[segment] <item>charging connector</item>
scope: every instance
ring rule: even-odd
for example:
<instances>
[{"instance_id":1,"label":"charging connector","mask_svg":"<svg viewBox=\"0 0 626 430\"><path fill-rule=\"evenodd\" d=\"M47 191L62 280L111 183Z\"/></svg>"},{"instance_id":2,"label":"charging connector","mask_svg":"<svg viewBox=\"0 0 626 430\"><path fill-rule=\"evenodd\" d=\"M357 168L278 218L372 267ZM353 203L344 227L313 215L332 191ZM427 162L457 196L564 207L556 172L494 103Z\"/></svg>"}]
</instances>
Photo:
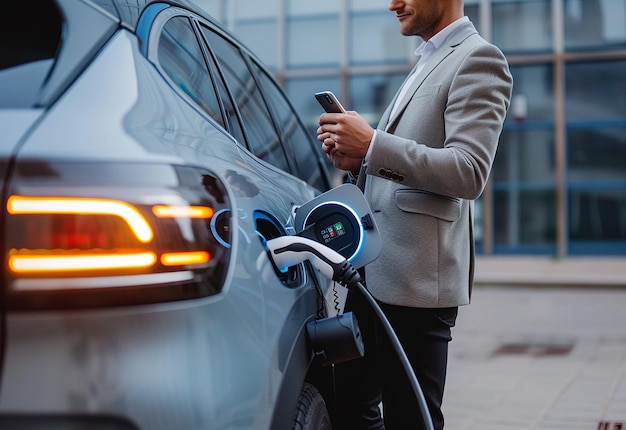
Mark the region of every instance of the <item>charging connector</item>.
<instances>
[{"instance_id":1,"label":"charging connector","mask_svg":"<svg viewBox=\"0 0 626 430\"><path fill-rule=\"evenodd\" d=\"M307 260L326 277L342 284L349 288L357 287L371 305L387 333L409 379L417 399L426 430L433 429L432 421L421 387L396 334L379 305L362 283L358 271L340 254L332 249L310 239L297 236L284 236L268 240L265 244L272 261L280 270L303 262ZM321 340L316 333L321 320L315 321L312 327L308 329L311 336L311 330L315 330L314 336L318 346L315 354L325 354L327 361L326 349L333 350L332 345L338 342L335 338L338 333L340 339L345 339L345 333L339 333L347 328L338 318L339 324L334 324L327 339L331 347L318 347ZM352 350L336 359L341 360L347 357L352 358L357 357ZM348 339L360 339L360 332L351 331ZM330 317L325 320L335 319L338 317ZM354 325L357 331L359 326Z\"/></svg>"},{"instance_id":2,"label":"charging connector","mask_svg":"<svg viewBox=\"0 0 626 430\"><path fill-rule=\"evenodd\" d=\"M354 287L361 279L357 270L341 255L335 251L311 239L295 236L282 236L267 241L265 245L274 263L280 271L307 260L326 277L340 283L349 288Z\"/></svg>"}]
</instances>

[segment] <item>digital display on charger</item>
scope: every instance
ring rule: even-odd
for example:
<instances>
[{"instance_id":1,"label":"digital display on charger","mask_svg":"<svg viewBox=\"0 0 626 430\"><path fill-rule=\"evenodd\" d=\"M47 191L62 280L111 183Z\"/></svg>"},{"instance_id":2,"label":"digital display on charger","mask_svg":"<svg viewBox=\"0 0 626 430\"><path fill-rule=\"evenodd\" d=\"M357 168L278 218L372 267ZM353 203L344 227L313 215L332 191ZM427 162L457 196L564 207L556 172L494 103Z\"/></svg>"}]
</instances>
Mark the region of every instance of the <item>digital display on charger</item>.
<instances>
[{"instance_id":1,"label":"digital display on charger","mask_svg":"<svg viewBox=\"0 0 626 430\"><path fill-rule=\"evenodd\" d=\"M344 235L346 231L342 222L337 222L320 230L320 235L322 239L324 244L328 243L333 240Z\"/></svg>"},{"instance_id":2,"label":"digital display on charger","mask_svg":"<svg viewBox=\"0 0 626 430\"><path fill-rule=\"evenodd\" d=\"M328 247L338 252L348 259L355 251L359 242L359 233L357 220L351 219L352 215L348 216L344 213L342 213L335 209L331 212L328 208L324 208L317 213L318 217L315 222L315 227L311 231L319 243ZM345 207L340 209L345 211Z\"/></svg>"}]
</instances>

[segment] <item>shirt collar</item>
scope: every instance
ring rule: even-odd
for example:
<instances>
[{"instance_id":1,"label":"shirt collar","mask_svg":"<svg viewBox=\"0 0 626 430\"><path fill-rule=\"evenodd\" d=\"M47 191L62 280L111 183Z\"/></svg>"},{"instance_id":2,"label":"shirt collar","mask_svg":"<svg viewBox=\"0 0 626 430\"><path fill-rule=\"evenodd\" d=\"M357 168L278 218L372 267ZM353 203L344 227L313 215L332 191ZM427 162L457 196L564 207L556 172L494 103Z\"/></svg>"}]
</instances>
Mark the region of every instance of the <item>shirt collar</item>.
<instances>
[{"instance_id":1,"label":"shirt collar","mask_svg":"<svg viewBox=\"0 0 626 430\"><path fill-rule=\"evenodd\" d=\"M466 16L464 16L451 23L436 34L426 42L422 42L415 52L415 55L428 55L433 52L441 46L445 40L453 31L464 23L469 22L469 18Z\"/></svg>"}]
</instances>

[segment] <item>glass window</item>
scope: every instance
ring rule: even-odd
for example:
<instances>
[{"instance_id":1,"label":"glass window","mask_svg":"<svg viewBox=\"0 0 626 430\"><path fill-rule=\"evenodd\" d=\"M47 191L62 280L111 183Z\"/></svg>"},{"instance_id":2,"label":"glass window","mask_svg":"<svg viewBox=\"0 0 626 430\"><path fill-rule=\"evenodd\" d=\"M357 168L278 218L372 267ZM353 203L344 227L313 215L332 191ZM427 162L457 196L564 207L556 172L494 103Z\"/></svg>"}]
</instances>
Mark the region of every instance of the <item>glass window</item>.
<instances>
[{"instance_id":1,"label":"glass window","mask_svg":"<svg viewBox=\"0 0 626 430\"><path fill-rule=\"evenodd\" d=\"M281 0L265 0L261 1L255 0L238 0L236 1L228 0L227 3L232 3L234 7L234 14L238 19L255 18L253 19L260 18L274 17L278 16Z\"/></svg>"},{"instance_id":2,"label":"glass window","mask_svg":"<svg viewBox=\"0 0 626 430\"><path fill-rule=\"evenodd\" d=\"M320 67L338 66L340 62L341 49L343 37L338 13L319 15L303 16L292 16L288 18L287 27L287 61L287 68Z\"/></svg>"},{"instance_id":3,"label":"glass window","mask_svg":"<svg viewBox=\"0 0 626 430\"><path fill-rule=\"evenodd\" d=\"M260 86L282 133L284 147L290 160L295 164L294 174L309 184L320 190L326 190L328 185L322 172L319 162L322 152L314 153L313 136L306 132L292 108L277 85L258 65L254 64L255 71L259 80Z\"/></svg>"},{"instance_id":4,"label":"glass window","mask_svg":"<svg viewBox=\"0 0 626 430\"><path fill-rule=\"evenodd\" d=\"M565 43L566 49L599 48L605 49L619 46L626 47L626 0L564 0L563 4L564 10L564 21Z\"/></svg>"},{"instance_id":5,"label":"glass window","mask_svg":"<svg viewBox=\"0 0 626 430\"><path fill-rule=\"evenodd\" d=\"M277 67L279 47L278 30L278 19L281 0L265 0L261 2L257 0L224 0L225 7L232 16L228 22L231 26L230 30L253 52L269 67L273 68Z\"/></svg>"},{"instance_id":6,"label":"glass window","mask_svg":"<svg viewBox=\"0 0 626 430\"><path fill-rule=\"evenodd\" d=\"M251 151L260 158L273 165L284 170L289 171L287 160L270 115L256 82L241 53L237 47L219 35L202 26L202 31L207 39L211 49L216 56L228 86L240 113L247 138L248 145Z\"/></svg>"},{"instance_id":7,"label":"glass window","mask_svg":"<svg viewBox=\"0 0 626 430\"><path fill-rule=\"evenodd\" d=\"M225 9L225 4L224 3L229 0L193 0L193 3L195 3L212 16L216 19L220 20L224 19L223 13Z\"/></svg>"},{"instance_id":8,"label":"glass window","mask_svg":"<svg viewBox=\"0 0 626 430\"><path fill-rule=\"evenodd\" d=\"M314 93L327 90L331 91L341 99L342 95L339 78L336 75L331 77L325 77L290 79L286 82L285 87L286 91L296 110L300 115L304 122L308 133L314 140L316 146L321 152L321 144L316 140L319 117L324 111L314 97ZM322 158L331 176L331 181L333 185L337 185L342 184L344 172L338 170L334 168L325 155ZM350 105L346 104L345 108L350 109Z\"/></svg>"},{"instance_id":9,"label":"glass window","mask_svg":"<svg viewBox=\"0 0 626 430\"><path fill-rule=\"evenodd\" d=\"M294 106L296 111L299 113L311 135L316 137L316 132L319 117L324 111L314 97L314 93L327 90L331 91L344 103L341 99L342 92L339 79L336 75L331 77L299 78L289 79L285 84L285 90ZM345 109L351 109L348 103Z\"/></svg>"},{"instance_id":10,"label":"glass window","mask_svg":"<svg viewBox=\"0 0 626 430\"><path fill-rule=\"evenodd\" d=\"M556 165L555 150L553 76L551 65L540 65L511 66L514 83L512 99L492 169L494 213L492 217L493 223L494 251L498 253L520 252L525 253L554 254L556 247L556 186L555 169Z\"/></svg>"},{"instance_id":11,"label":"glass window","mask_svg":"<svg viewBox=\"0 0 626 430\"><path fill-rule=\"evenodd\" d=\"M541 185L553 187L555 182L555 157L554 134L552 128L545 129L531 128L529 129L505 129L501 136L492 171L493 180L499 183L514 183L518 186L523 183L534 186Z\"/></svg>"},{"instance_id":12,"label":"glass window","mask_svg":"<svg viewBox=\"0 0 626 430\"><path fill-rule=\"evenodd\" d=\"M626 124L620 127L569 126L567 133L567 154L568 214L570 249L571 253L593 253L594 250L606 253L613 249L621 249L622 252L626 251Z\"/></svg>"},{"instance_id":13,"label":"glass window","mask_svg":"<svg viewBox=\"0 0 626 430\"><path fill-rule=\"evenodd\" d=\"M583 180L587 181L604 180L626 181L626 79L626 61L607 61L590 63L574 63L566 65L566 77L565 81L566 95L565 111L567 120L568 172L570 180Z\"/></svg>"},{"instance_id":14,"label":"glass window","mask_svg":"<svg viewBox=\"0 0 626 430\"><path fill-rule=\"evenodd\" d=\"M349 52L349 63L355 65L383 63L387 64L400 63L405 63L411 55L411 51L419 44L413 38L401 35L398 23L393 13L386 10L380 12L354 12L350 13Z\"/></svg>"},{"instance_id":15,"label":"glass window","mask_svg":"<svg viewBox=\"0 0 626 430\"><path fill-rule=\"evenodd\" d=\"M556 215L555 194L554 190L542 189L521 189L517 188L505 189L494 187L494 218L497 223L494 236L494 249L496 253L517 253L554 254L556 247Z\"/></svg>"},{"instance_id":16,"label":"glass window","mask_svg":"<svg viewBox=\"0 0 626 430\"><path fill-rule=\"evenodd\" d=\"M528 129L505 129L501 136L492 172L494 183L494 249L499 253L517 252L551 253L555 250L556 230L555 172L554 135L552 128L546 130Z\"/></svg>"},{"instance_id":17,"label":"glass window","mask_svg":"<svg viewBox=\"0 0 626 430\"><path fill-rule=\"evenodd\" d=\"M626 187L615 189L607 188L599 190L588 187L571 187L568 196L569 254L619 254L623 255L626 251Z\"/></svg>"},{"instance_id":18,"label":"glass window","mask_svg":"<svg viewBox=\"0 0 626 430\"><path fill-rule=\"evenodd\" d=\"M288 13L290 15L310 15L319 14L321 10L327 13L333 12L337 14L340 10L342 5L342 1L332 0L318 0L314 1L287 1ZM372 1L379 1L377 0L369 0Z\"/></svg>"},{"instance_id":19,"label":"glass window","mask_svg":"<svg viewBox=\"0 0 626 430\"><path fill-rule=\"evenodd\" d=\"M277 67L278 55L280 47L278 41L278 27L276 19L256 19L258 20L237 21L235 28L235 32L238 38L268 67L273 69Z\"/></svg>"},{"instance_id":20,"label":"glass window","mask_svg":"<svg viewBox=\"0 0 626 430\"><path fill-rule=\"evenodd\" d=\"M209 69L212 73L214 83L221 100L228 132L243 146L247 146L247 142L239 116L236 108L221 74L213 56L209 55L207 61L209 65Z\"/></svg>"},{"instance_id":21,"label":"glass window","mask_svg":"<svg viewBox=\"0 0 626 430\"><path fill-rule=\"evenodd\" d=\"M388 4L379 0L350 0L349 7L351 11L374 10L379 10L377 11L383 10L390 14L392 13L388 9Z\"/></svg>"},{"instance_id":22,"label":"glass window","mask_svg":"<svg viewBox=\"0 0 626 430\"><path fill-rule=\"evenodd\" d=\"M158 62L170 79L204 111L221 125L225 126L218 100L203 56L201 48L187 18L179 17L174 17L165 24L159 40L158 49Z\"/></svg>"},{"instance_id":23,"label":"glass window","mask_svg":"<svg viewBox=\"0 0 626 430\"><path fill-rule=\"evenodd\" d=\"M47 107L54 103L99 52L118 28L117 24L101 11L81 2L71 2L60 7L57 2L48 0L35 2L3 2L2 7L2 25L0 25L0 106L21 108L30 107ZM102 5L103 9L110 10L113 6ZM33 7L37 8L35 13Z\"/></svg>"},{"instance_id":24,"label":"glass window","mask_svg":"<svg viewBox=\"0 0 626 430\"><path fill-rule=\"evenodd\" d=\"M581 253L588 254L596 252L609 253L613 251L626 251L626 80L626 61L606 61L602 62L566 64L565 68L567 168L569 245L571 253Z\"/></svg>"},{"instance_id":25,"label":"glass window","mask_svg":"<svg viewBox=\"0 0 626 430\"><path fill-rule=\"evenodd\" d=\"M481 25L479 11L478 1L466 1L464 11L466 16L468 16L470 20L478 31L481 32Z\"/></svg>"},{"instance_id":26,"label":"glass window","mask_svg":"<svg viewBox=\"0 0 626 430\"><path fill-rule=\"evenodd\" d=\"M349 82L350 102L351 106L348 109L357 111L374 127L376 127L384 111L390 103L406 77L406 74L401 74L395 73L391 74L359 75L351 77Z\"/></svg>"},{"instance_id":27,"label":"glass window","mask_svg":"<svg viewBox=\"0 0 626 430\"><path fill-rule=\"evenodd\" d=\"M492 6L492 16L493 42L506 53L515 52L525 52L550 51L552 47L552 15L551 0L494 0Z\"/></svg>"},{"instance_id":28,"label":"glass window","mask_svg":"<svg viewBox=\"0 0 626 430\"><path fill-rule=\"evenodd\" d=\"M605 61L589 63L574 63L566 64L566 98L565 109L567 121L614 120L626 120L626 61Z\"/></svg>"},{"instance_id":29,"label":"glass window","mask_svg":"<svg viewBox=\"0 0 626 430\"><path fill-rule=\"evenodd\" d=\"M553 69L551 65L541 64L535 65L511 66L511 72L513 79L513 94L510 108L507 114L506 122L516 122L521 123L531 121L554 121L554 92Z\"/></svg>"},{"instance_id":30,"label":"glass window","mask_svg":"<svg viewBox=\"0 0 626 430\"><path fill-rule=\"evenodd\" d=\"M590 126L581 125L579 126L570 126L567 131L568 155L568 179L573 182L585 182L589 184L598 181L604 182L606 186L614 187L610 183L626 185L626 125L619 127L607 127L597 128Z\"/></svg>"},{"instance_id":31,"label":"glass window","mask_svg":"<svg viewBox=\"0 0 626 430\"><path fill-rule=\"evenodd\" d=\"M31 107L37 103L41 88L48 76L60 47L63 21L59 11L52 2L42 2L36 6L43 9L39 14L29 14L27 9L33 6L22 2L10 2L4 5L3 17L10 19L17 17L29 17L19 25L3 25L0 30L0 107L8 107L21 108Z\"/></svg>"}]
</instances>

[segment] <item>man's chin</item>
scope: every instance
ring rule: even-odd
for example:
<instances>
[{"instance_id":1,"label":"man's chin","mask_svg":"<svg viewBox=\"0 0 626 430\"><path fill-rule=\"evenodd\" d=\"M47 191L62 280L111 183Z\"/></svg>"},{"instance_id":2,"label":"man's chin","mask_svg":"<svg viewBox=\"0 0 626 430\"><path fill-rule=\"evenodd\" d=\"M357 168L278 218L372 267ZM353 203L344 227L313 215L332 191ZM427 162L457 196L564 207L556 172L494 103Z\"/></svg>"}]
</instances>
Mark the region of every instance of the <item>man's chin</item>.
<instances>
[{"instance_id":1,"label":"man's chin","mask_svg":"<svg viewBox=\"0 0 626 430\"><path fill-rule=\"evenodd\" d=\"M413 36L417 35L414 29L409 27L410 26L405 26L401 25L400 28L400 34L404 36Z\"/></svg>"}]
</instances>

